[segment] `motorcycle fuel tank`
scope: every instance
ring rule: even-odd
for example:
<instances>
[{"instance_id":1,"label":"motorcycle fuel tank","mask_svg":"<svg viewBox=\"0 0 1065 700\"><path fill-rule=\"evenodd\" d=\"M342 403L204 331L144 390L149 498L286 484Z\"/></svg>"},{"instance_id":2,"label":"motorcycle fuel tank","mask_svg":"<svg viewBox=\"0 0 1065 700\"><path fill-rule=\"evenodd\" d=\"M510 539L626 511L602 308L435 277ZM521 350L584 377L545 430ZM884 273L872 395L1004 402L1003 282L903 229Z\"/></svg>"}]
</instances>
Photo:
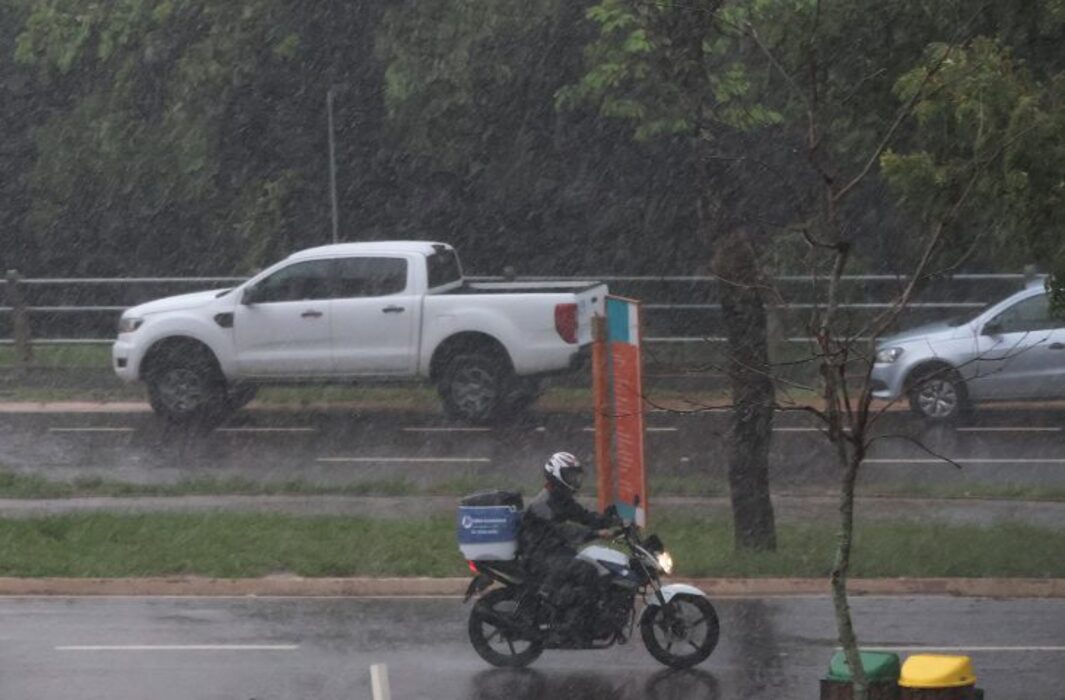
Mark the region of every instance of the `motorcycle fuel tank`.
<instances>
[{"instance_id":1,"label":"motorcycle fuel tank","mask_svg":"<svg viewBox=\"0 0 1065 700\"><path fill-rule=\"evenodd\" d=\"M608 571L616 570L619 567L627 570L629 563L629 558L624 554L618 551L599 545L591 545L579 551L578 558L588 561L596 565L600 568L601 573Z\"/></svg>"}]
</instances>

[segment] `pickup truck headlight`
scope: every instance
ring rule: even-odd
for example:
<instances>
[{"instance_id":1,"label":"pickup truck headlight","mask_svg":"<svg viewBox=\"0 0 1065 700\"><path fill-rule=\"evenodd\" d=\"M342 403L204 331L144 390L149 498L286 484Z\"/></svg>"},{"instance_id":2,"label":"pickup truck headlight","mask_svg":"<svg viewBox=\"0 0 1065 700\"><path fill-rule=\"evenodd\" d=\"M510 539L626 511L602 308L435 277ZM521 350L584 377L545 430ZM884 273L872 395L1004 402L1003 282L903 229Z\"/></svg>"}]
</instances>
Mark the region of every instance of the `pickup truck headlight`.
<instances>
[{"instance_id":1,"label":"pickup truck headlight","mask_svg":"<svg viewBox=\"0 0 1065 700\"><path fill-rule=\"evenodd\" d=\"M903 353L903 349L899 347L892 347L879 350L876 355L876 364L890 364L895 362Z\"/></svg>"},{"instance_id":2,"label":"pickup truck headlight","mask_svg":"<svg viewBox=\"0 0 1065 700\"><path fill-rule=\"evenodd\" d=\"M135 331L143 324L144 319L136 317L121 317L118 323L118 333L130 333Z\"/></svg>"}]
</instances>

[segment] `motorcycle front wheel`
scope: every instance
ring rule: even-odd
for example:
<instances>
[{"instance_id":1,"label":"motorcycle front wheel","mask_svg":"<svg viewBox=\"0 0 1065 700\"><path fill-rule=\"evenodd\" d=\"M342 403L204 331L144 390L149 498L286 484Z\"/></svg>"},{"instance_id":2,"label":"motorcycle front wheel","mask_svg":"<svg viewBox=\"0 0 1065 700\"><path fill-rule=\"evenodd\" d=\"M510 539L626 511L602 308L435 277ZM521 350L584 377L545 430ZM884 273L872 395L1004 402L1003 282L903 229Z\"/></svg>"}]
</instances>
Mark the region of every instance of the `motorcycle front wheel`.
<instances>
[{"instance_id":1,"label":"motorcycle front wheel","mask_svg":"<svg viewBox=\"0 0 1065 700\"><path fill-rule=\"evenodd\" d=\"M542 640L525 638L517 625L516 614L518 606L517 591L511 588L497 588L482 596L475 604L470 615L468 627L470 641L478 655L493 666L515 668L527 666L541 655L543 648ZM507 620L515 620L513 628L503 623Z\"/></svg>"},{"instance_id":2,"label":"motorcycle front wheel","mask_svg":"<svg viewBox=\"0 0 1065 700\"><path fill-rule=\"evenodd\" d=\"M674 669L689 668L705 660L713 651L717 644L719 636L719 622L715 609L705 597L685 594L679 594L672 597L666 604L647 607L641 617L640 624L641 635L648 652L658 661Z\"/></svg>"}]
</instances>

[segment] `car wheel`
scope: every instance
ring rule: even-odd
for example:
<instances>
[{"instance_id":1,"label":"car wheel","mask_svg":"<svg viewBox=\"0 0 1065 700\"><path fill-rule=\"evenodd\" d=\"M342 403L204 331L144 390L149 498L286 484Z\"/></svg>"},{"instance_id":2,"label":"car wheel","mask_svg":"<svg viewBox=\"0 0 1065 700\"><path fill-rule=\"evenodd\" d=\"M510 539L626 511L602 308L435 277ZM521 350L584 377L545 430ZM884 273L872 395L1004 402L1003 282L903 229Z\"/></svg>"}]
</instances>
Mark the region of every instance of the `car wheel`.
<instances>
[{"instance_id":1,"label":"car wheel","mask_svg":"<svg viewBox=\"0 0 1065 700\"><path fill-rule=\"evenodd\" d=\"M193 356L182 358L175 358L159 363L152 370L147 379L149 402L155 413L174 423L183 423L217 417L221 414L226 404L226 388L224 379L208 357Z\"/></svg>"},{"instance_id":2,"label":"car wheel","mask_svg":"<svg viewBox=\"0 0 1065 700\"><path fill-rule=\"evenodd\" d=\"M488 424L501 418L504 413L511 375L506 363L487 353L475 352L456 356L450 363L439 388L446 412L449 416L467 422L480 425Z\"/></svg>"},{"instance_id":3,"label":"car wheel","mask_svg":"<svg viewBox=\"0 0 1065 700\"><path fill-rule=\"evenodd\" d=\"M505 400L506 410L512 414L519 415L527 412L543 393L543 387L537 378L514 378L513 385Z\"/></svg>"},{"instance_id":4,"label":"car wheel","mask_svg":"<svg viewBox=\"0 0 1065 700\"><path fill-rule=\"evenodd\" d=\"M913 380L909 393L910 408L918 415L927 420L940 422L957 420L969 411L967 392L963 381L955 370L940 367L924 371Z\"/></svg>"},{"instance_id":5,"label":"car wheel","mask_svg":"<svg viewBox=\"0 0 1065 700\"><path fill-rule=\"evenodd\" d=\"M244 384L229 387L226 398L226 404L229 409L235 411L243 407L252 401L257 396L258 387L254 385Z\"/></svg>"}]
</instances>

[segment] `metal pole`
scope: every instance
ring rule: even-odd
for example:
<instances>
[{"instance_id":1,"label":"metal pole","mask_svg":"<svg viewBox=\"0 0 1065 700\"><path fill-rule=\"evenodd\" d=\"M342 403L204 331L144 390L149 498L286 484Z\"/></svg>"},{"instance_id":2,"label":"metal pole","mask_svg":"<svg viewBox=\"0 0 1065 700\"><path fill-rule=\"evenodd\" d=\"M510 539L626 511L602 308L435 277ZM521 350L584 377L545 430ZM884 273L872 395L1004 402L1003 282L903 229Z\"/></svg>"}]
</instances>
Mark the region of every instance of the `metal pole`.
<instances>
[{"instance_id":1,"label":"metal pole","mask_svg":"<svg viewBox=\"0 0 1065 700\"><path fill-rule=\"evenodd\" d=\"M336 177L335 150L333 109L334 97L333 87L331 85L326 94L328 126L329 170L330 184L332 239L333 244L338 242L338 211Z\"/></svg>"}]
</instances>

